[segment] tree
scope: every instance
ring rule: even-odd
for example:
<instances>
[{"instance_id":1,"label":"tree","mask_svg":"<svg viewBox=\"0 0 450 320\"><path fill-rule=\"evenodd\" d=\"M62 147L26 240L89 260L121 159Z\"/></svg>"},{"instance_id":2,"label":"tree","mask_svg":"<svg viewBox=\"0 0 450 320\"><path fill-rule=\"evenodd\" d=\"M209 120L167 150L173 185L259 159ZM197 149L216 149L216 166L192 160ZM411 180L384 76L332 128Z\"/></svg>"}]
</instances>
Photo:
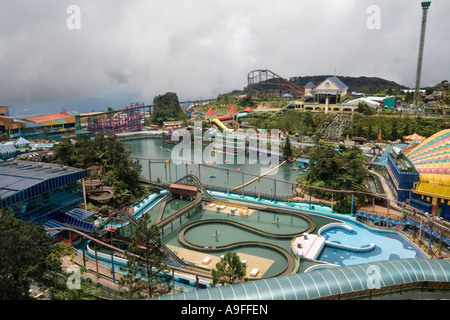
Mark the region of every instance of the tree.
<instances>
[{"instance_id":1,"label":"tree","mask_svg":"<svg viewBox=\"0 0 450 320\"><path fill-rule=\"evenodd\" d=\"M283 156L288 159L292 157L293 153L291 145L290 138L289 136L286 136L285 142L283 150Z\"/></svg>"},{"instance_id":2,"label":"tree","mask_svg":"<svg viewBox=\"0 0 450 320\"><path fill-rule=\"evenodd\" d=\"M55 162L65 165L81 168L88 168L96 165L104 167L106 172L105 177L107 181L106 185L112 187L115 193L109 204L117 207L124 203L131 197L140 197L143 192L143 187L140 182L141 165L138 161L134 161L130 158L131 152L122 141L118 140L115 135L98 135L93 140L85 141L79 141L74 145L66 140L61 141L56 148L55 154L56 158Z\"/></svg>"},{"instance_id":3,"label":"tree","mask_svg":"<svg viewBox=\"0 0 450 320\"><path fill-rule=\"evenodd\" d=\"M135 230L132 235L131 242L128 249L125 253L127 260L128 269L121 268L127 272L119 281L119 285L128 289L123 293L127 298L134 299L141 299L145 291L150 298L155 294L165 293L170 291L170 282L171 278L168 276L164 277L160 276L169 269L163 262L167 257L167 253L163 250L159 229L155 224L151 225L151 216L146 212L139 220Z\"/></svg>"},{"instance_id":4,"label":"tree","mask_svg":"<svg viewBox=\"0 0 450 320\"><path fill-rule=\"evenodd\" d=\"M155 97L153 103L153 110L151 120L152 124L162 125L164 121L185 120L186 116L180 106L177 94L169 92L165 94Z\"/></svg>"},{"instance_id":5,"label":"tree","mask_svg":"<svg viewBox=\"0 0 450 320\"><path fill-rule=\"evenodd\" d=\"M12 300L30 299L30 288L31 284L37 285L42 290L50 290L54 292L63 292L67 290L67 287L61 279L65 279L60 258L68 253L67 248L63 244L51 246L52 237L47 233L41 224L30 222L23 222L15 218L12 210L6 210L6 212L0 212L0 300Z\"/></svg>"},{"instance_id":6,"label":"tree","mask_svg":"<svg viewBox=\"0 0 450 320\"><path fill-rule=\"evenodd\" d=\"M78 157L75 146L68 140L64 140L59 143L59 144L55 146L54 150L56 159L55 162L64 165L68 166L77 167L80 165L80 160Z\"/></svg>"},{"instance_id":7,"label":"tree","mask_svg":"<svg viewBox=\"0 0 450 320\"><path fill-rule=\"evenodd\" d=\"M367 161L357 148L346 148L342 145L338 151L333 146L322 143L317 143L311 150L308 155L310 160L310 169L303 178L297 178L298 182L306 186L305 188L315 197L329 199L333 196L336 202L335 211L342 213L350 213L351 201L351 194L338 191L341 190L366 191L365 185L365 181L367 174L367 169L363 166ZM365 195L359 195L355 196L354 209L359 205L365 201ZM336 190L337 192L322 190L318 188ZM312 186L317 188L308 188L307 186Z\"/></svg>"},{"instance_id":8,"label":"tree","mask_svg":"<svg viewBox=\"0 0 450 320\"><path fill-rule=\"evenodd\" d=\"M236 282L236 279L241 279L245 276L246 272L246 265L242 263L239 257L236 253L229 251L224 256L216 265L216 268L212 269L212 274L213 280L211 284L213 287L218 283L222 285L226 285L231 284Z\"/></svg>"}]
</instances>

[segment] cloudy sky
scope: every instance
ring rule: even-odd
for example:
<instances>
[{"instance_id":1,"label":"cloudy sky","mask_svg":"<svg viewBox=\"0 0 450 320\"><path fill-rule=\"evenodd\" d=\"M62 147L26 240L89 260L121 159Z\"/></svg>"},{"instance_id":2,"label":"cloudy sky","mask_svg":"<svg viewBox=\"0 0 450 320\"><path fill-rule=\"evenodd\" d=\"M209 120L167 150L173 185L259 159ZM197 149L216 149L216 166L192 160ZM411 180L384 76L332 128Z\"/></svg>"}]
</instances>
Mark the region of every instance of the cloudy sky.
<instances>
[{"instance_id":1,"label":"cloudy sky","mask_svg":"<svg viewBox=\"0 0 450 320\"><path fill-rule=\"evenodd\" d=\"M377 76L414 88L422 12L419 0L279 0L74 0L1 0L0 5L0 105L10 106L12 114L30 111L36 106L51 105L55 102L84 100L94 98L108 100L117 99L119 103L140 102L151 104L155 96L167 92L176 92L182 101L209 98L246 86L248 72L257 69L268 69L284 77L332 74L347 76ZM448 54L450 45L450 0L433 0L429 11L421 86L434 85L450 77ZM71 4L78 6L81 14L68 10ZM374 7L380 11L367 10Z\"/></svg>"}]
</instances>

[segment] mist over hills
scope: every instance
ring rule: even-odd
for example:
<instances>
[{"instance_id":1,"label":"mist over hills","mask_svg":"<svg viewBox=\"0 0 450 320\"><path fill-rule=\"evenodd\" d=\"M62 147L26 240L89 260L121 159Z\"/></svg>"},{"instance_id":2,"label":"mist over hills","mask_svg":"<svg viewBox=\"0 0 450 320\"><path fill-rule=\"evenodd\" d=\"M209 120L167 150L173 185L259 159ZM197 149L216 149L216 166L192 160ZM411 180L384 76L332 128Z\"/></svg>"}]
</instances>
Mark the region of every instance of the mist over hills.
<instances>
[{"instance_id":1,"label":"mist over hills","mask_svg":"<svg viewBox=\"0 0 450 320\"><path fill-rule=\"evenodd\" d=\"M115 110L120 110L132 103L140 102L150 106L154 101L140 101L136 95L130 92L109 92L90 97L75 98L69 98L55 101L10 105L10 116L23 115L30 115L61 112L64 109L68 111L77 111L81 113L86 112L107 110L109 107ZM349 87L349 91L361 92L367 94L391 88L408 89L408 88L393 81L375 77L368 77L362 76L358 77L342 76L337 76L341 81ZM304 87L309 81L316 85L332 75L316 75L314 76L304 76L292 77L288 80L299 86ZM180 97L180 101L183 101L183 97ZM235 92L241 91L237 89ZM164 95L164 92L159 93Z\"/></svg>"},{"instance_id":2,"label":"mist over hills","mask_svg":"<svg viewBox=\"0 0 450 320\"><path fill-rule=\"evenodd\" d=\"M31 115L61 112L64 108L67 111L77 111L81 113L86 112L107 110L109 107L115 110L121 110L132 103L139 102L144 102L142 101L136 100L136 96L131 93L125 92L111 92L113 93L101 94L96 96L79 98L75 97L53 101L34 103L18 104L9 106L9 111L11 116L24 115ZM150 100L147 104L151 104Z\"/></svg>"}]
</instances>

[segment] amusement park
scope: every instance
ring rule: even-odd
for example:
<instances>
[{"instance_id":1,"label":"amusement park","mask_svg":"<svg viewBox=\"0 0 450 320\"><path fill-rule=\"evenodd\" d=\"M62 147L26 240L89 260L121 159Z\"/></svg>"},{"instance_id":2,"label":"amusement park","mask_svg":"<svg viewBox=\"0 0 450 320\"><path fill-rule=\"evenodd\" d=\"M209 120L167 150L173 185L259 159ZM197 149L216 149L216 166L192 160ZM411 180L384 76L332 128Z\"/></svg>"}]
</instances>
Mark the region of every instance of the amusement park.
<instances>
[{"instance_id":1,"label":"amusement park","mask_svg":"<svg viewBox=\"0 0 450 320\"><path fill-rule=\"evenodd\" d=\"M247 86L244 90L197 101L179 101L176 93L171 92L155 97L152 105L136 102L117 110L82 112L62 110L58 113L10 117L8 107L0 107L0 221L2 256L20 259L19 250L30 256L49 251L49 257L38 257L38 267L27 266L30 270L45 269L44 276L27 276L23 292L2 290L1 299L69 299L176 301L197 300L447 300L450 296L450 117L448 113L448 82L442 81L428 95L419 91L423 42L421 38L414 103L407 103L407 94L384 92L357 93L336 74L303 81L287 79L267 69L252 70L247 75ZM13 270L4 258L0 265L0 279L9 279L3 287L9 290L17 285L9 285L21 269ZM422 2L422 37L430 2ZM33 255L27 251L36 245Z\"/></svg>"}]
</instances>

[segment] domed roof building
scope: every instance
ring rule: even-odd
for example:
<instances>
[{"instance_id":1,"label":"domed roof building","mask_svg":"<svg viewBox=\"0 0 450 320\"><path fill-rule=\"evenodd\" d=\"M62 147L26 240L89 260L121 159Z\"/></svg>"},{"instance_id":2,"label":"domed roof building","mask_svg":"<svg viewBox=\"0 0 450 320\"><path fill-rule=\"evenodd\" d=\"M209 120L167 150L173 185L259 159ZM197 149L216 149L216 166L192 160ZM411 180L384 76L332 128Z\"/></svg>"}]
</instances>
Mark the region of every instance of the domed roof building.
<instances>
[{"instance_id":1,"label":"domed roof building","mask_svg":"<svg viewBox=\"0 0 450 320\"><path fill-rule=\"evenodd\" d=\"M443 130L428 138L418 145L405 153L406 156L419 174L419 181L416 183L411 195L411 204L417 208L441 217L446 220L450 221L450 130Z\"/></svg>"}]
</instances>

